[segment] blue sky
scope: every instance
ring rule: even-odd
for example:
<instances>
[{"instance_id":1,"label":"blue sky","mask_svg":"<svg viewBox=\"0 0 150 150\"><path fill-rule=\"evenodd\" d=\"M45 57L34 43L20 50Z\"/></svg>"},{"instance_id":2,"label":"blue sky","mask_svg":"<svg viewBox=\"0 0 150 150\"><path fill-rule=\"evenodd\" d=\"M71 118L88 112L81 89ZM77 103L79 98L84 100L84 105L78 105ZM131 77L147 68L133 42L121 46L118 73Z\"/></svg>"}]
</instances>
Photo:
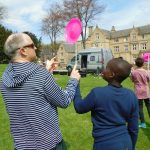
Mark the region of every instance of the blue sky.
<instances>
[{"instance_id":1,"label":"blue sky","mask_svg":"<svg viewBox=\"0 0 150 150\"><path fill-rule=\"evenodd\" d=\"M104 13L98 17L92 25L97 25L101 28L105 29L110 30L112 26L115 26L116 30L119 30L127 28L132 28L134 24L135 28L136 27L150 24L150 0L101 0L102 3L106 5L106 9ZM2 24L13 31L21 32L24 31L28 31L33 33L38 36L36 37L41 37L42 35L43 43L49 43L49 39L43 35L42 34L40 30L41 28L41 21L45 14L46 16L46 8L52 4L50 3L57 2L63 2L60 0L0 0L0 4L6 6L8 11L7 18L3 20ZM63 35L62 38L63 40Z\"/></svg>"}]
</instances>

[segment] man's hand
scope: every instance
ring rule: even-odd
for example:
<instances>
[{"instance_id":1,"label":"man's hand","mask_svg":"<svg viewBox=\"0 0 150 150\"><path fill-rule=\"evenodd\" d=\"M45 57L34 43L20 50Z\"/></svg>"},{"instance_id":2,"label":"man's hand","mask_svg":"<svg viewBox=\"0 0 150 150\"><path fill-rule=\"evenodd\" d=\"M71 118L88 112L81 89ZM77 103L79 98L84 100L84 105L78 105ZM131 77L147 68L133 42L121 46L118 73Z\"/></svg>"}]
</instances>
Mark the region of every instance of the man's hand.
<instances>
[{"instance_id":1,"label":"man's hand","mask_svg":"<svg viewBox=\"0 0 150 150\"><path fill-rule=\"evenodd\" d=\"M74 67L72 71L70 77L72 78L76 78L74 79L80 80L81 75L80 75L78 70L76 69L76 65L74 65Z\"/></svg>"},{"instance_id":2,"label":"man's hand","mask_svg":"<svg viewBox=\"0 0 150 150\"><path fill-rule=\"evenodd\" d=\"M58 66L59 62L58 64L58 61L56 61L56 57L54 57L50 60L47 60L46 63L46 68L49 72L53 72Z\"/></svg>"}]
</instances>

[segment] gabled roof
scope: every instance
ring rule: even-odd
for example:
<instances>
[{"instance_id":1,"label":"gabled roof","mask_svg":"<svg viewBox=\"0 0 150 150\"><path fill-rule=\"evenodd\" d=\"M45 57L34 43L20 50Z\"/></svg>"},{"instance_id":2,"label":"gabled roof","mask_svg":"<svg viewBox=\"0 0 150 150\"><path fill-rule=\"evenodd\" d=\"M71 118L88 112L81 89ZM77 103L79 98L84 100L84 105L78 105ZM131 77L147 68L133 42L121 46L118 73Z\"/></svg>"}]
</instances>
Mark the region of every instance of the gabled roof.
<instances>
[{"instance_id":1,"label":"gabled roof","mask_svg":"<svg viewBox=\"0 0 150 150\"><path fill-rule=\"evenodd\" d=\"M150 25L146 25L146 26L135 27L127 29L115 31L112 32L104 29L99 29L105 34L106 38L111 39L123 37L130 36L130 34L133 29L137 30L139 35L148 34L150 34Z\"/></svg>"},{"instance_id":2,"label":"gabled roof","mask_svg":"<svg viewBox=\"0 0 150 150\"><path fill-rule=\"evenodd\" d=\"M131 32L133 29L137 30L139 35L147 34L150 33L150 25L145 25L147 26L135 27L127 29L123 30L122 30L111 32L111 38L116 38L129 36Z\"/></svg>"},{"instance_id":3,"label":"gabled roof","mask_svg":"<svg viewBox=\"0 0 150 150\"><path fill-rule=\"evenodd\" d=\"M144 26L138 27L139 33L140 35L145 34L149 34L150 32L150 25L148 25Z\"/></svg>"},{"instance_id":4,"label":"gabled roof","mask_svg":"<svg viewBox=\"0 0 150 150\"><path fill-rule=\"evenodd\" d=\"M105 34L106 38L110 39L111 33L110 31L103 29L100 30Z\"/></svg>"},{"instance_id":5,"label":"gabled roof","mask_svg":"<svg viewBox=\"0 0 150 150\"><path fill-rule=\"evenodd\" d=\"M97 30L100 31L101 31L105 34L106 38L110 38L110 36L111 32L107 30L100 28L96 27ZM94 29L91 34L90 34L88 38L92 36L94 34L95 30L96 29Z\"/></svg>"},{"instance_id":6,"label":"gabled roof","mask_svg":"<svg viewBox=\"0 0 150 150\"><path fill-rule=\"evenodd\" d=\"M131 31L133 30L131 29L124 29L126 30L122 30L111 32L110 37L111 38L116 38L129 36Z\"/></svg>"}]
</instances>

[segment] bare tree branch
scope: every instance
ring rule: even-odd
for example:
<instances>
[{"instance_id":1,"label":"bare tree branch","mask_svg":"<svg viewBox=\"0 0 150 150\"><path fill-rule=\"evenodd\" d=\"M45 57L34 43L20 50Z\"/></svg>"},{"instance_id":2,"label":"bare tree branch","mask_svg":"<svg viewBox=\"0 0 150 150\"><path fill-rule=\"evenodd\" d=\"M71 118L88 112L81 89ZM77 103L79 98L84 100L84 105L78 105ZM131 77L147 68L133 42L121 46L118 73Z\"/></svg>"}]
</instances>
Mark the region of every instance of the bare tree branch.
<instances>
[{"instance_id":1,"label":"bare tree branch","mask_svg":"<svg viewBox=\"0 0 150 150\"><path fill-rule=\"evenodd\" d=\"M52 46L53 45L52 47L52 51L56 51L57 45L56 47L57 43L57 39L59 36L63 27L64 27L64 23L60 6L57 3L51 7L48 11L47 15L45 17L42 21L42 32L50 38L50 42Z\"/></svg>"},{"instance_id":2,"label":"bare tree branch","mask_svg":"<svg viewBox=\"0 0 150 150\"><path fill-rule=\"evenodd\" d=\"M81 33L83 48L86 48L86 40L87 28L89 24L89 23L93 21L97 15L99 15L105 10L105 6L101 4L100 3L98 0L64 0L63 3L64 7L64 11L63 14L66 21L73 17L77 17L82 21L83 27L83 32Z\"/></svg>"}]
</instances>

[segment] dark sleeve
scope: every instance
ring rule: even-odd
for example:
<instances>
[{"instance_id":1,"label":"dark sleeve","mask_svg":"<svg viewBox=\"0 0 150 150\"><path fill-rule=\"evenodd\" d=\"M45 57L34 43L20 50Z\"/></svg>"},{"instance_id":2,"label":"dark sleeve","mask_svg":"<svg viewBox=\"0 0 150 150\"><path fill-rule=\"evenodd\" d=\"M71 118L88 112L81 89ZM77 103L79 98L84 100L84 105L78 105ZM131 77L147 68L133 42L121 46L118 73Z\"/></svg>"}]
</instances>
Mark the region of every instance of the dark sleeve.
<instances>
[{"instance_id":1,"label":"dark sleeve","mask_svg":"<svg viewBox=\"0 0 150 150\"><path fill-rule=\"evenodd\" d=\"M58 107L65 108L70 104L73 99L75 95L76 88L78 84L78 80L74 79L70 79L68 82L67 86L66 87L64 91L56 82L52 75L49 73L45 81L44 88L45 95L47 100L52 104Z\"/></svg>"},{"instance_id":2,"label":"dark sleeve","mask_svg":"<svg viewBox=\"0 0 150 150\"><path fill-rule=\"evenodd\" d=\"M94 101L95 95L94 97L94 92L92 91L85 97L87 98L82 99L80 92L80 88L78 84L76 92L74 99L73 103L74 101L74 107L77 113L81 113L79 114L85 113L91 111L94 107Z\"/></svg>"},{"instance_id":3,"label":"dark sleeve","mask_svg":"<svg viewBox=\"0 0 150 150\"><path fill-rule=\"evenodd\" d=\"M138 135L138 114L139 110L138 105L138 100L134 94L133 96L134 98L132 111L130 116L128 120L128 131L130 135L132 141L133 147L133 149L131 150L135 150L135 147Z\"/></svg>"}]
</instances>

